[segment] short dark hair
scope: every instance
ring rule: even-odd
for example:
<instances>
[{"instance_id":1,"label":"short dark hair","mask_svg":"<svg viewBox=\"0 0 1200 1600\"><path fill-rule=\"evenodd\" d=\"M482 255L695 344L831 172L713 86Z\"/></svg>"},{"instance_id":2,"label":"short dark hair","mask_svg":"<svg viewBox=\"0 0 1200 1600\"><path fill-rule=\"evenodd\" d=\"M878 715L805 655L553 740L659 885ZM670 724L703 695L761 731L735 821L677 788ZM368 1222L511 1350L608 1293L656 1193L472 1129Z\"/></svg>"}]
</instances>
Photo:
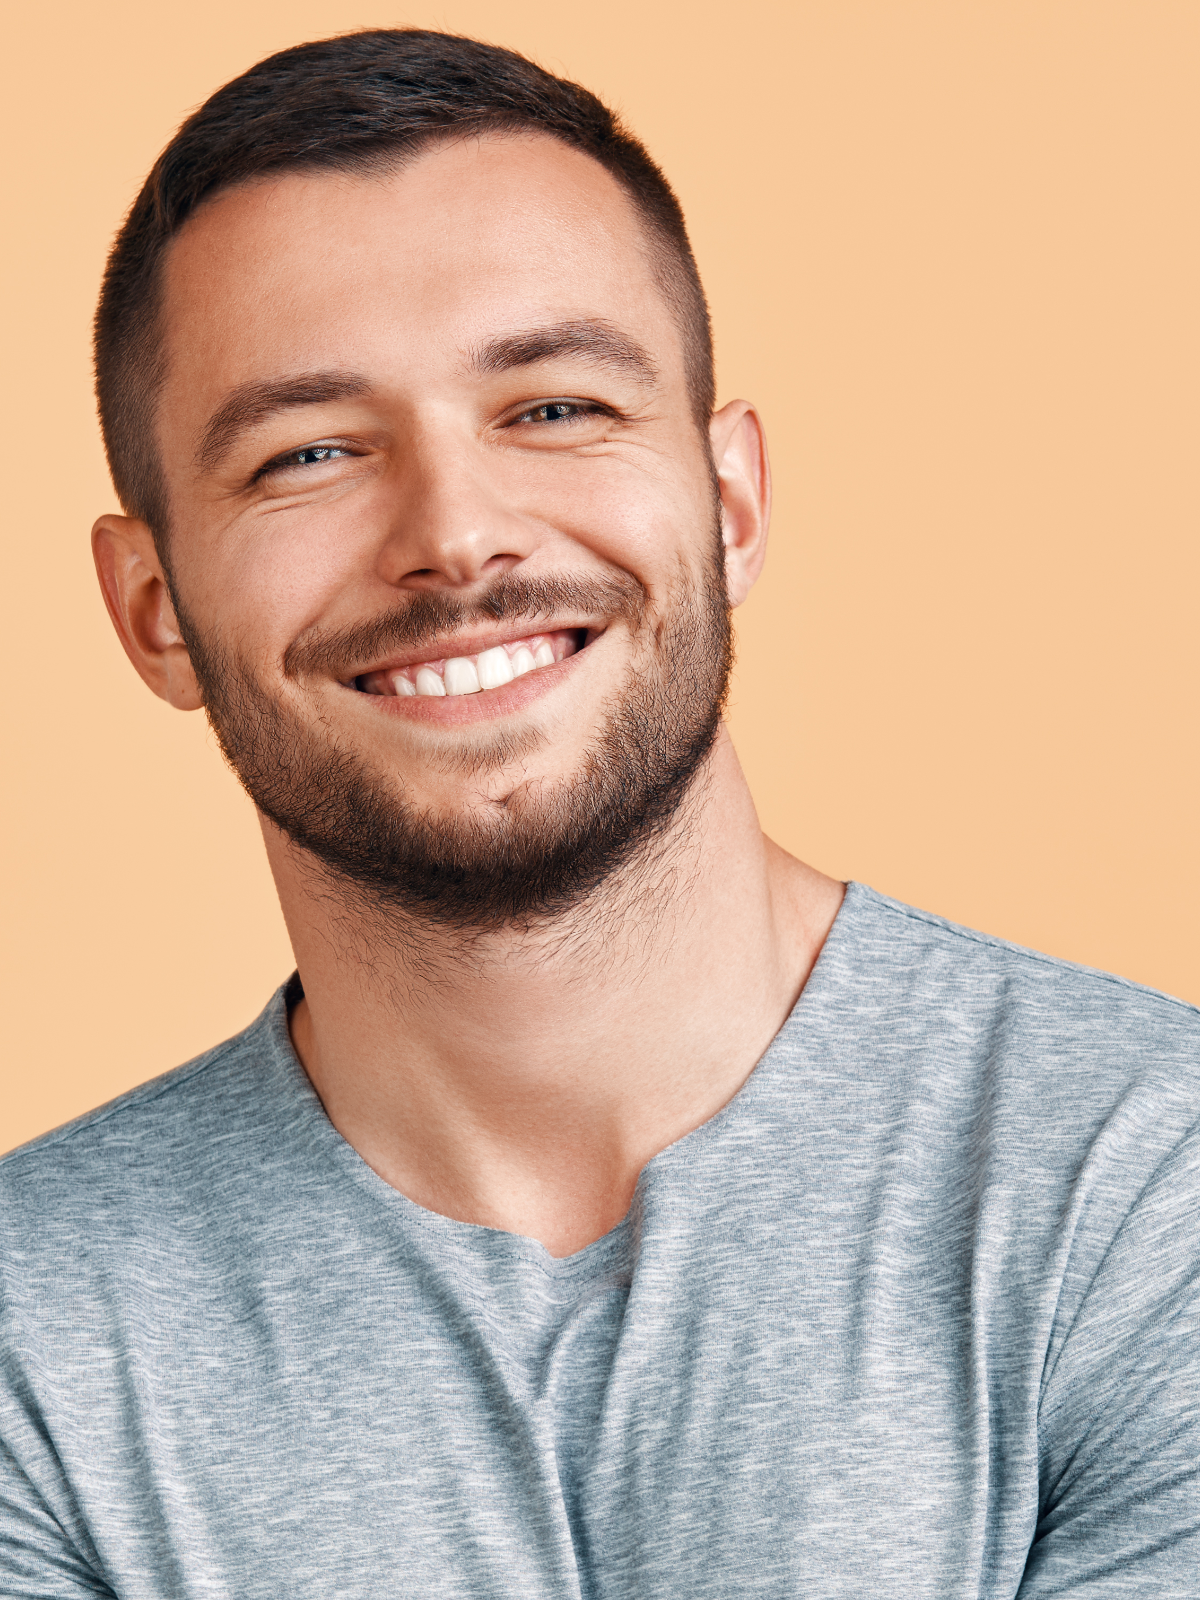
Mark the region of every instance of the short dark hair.
<instances>
[{"instance_id":1,"label":"short dark hair","mask_svg":"<svg viewBox=\"0 0 1200 1600\"><path fill-rule=\"evenodd\" d=\"M160 319L162 269L166 248L201 202L242 181L285 170L366 169L410 156L440 136L541 131L592 157L623 186L646 225L658 276L681 328L692 408L700 426L706 426L714 405L714 373L708 311L681 210L665 177L642 145L595 95L506 49L434 30L366 30L293 47L265 59L217 91L181 128L157 160L116 239L108 261L95 320L96 385L101 425L113 483L125 511L146 520L164 554L168 514L164 479L154 440L155 408L165 369Z\"/></svg>"}]
</instances>

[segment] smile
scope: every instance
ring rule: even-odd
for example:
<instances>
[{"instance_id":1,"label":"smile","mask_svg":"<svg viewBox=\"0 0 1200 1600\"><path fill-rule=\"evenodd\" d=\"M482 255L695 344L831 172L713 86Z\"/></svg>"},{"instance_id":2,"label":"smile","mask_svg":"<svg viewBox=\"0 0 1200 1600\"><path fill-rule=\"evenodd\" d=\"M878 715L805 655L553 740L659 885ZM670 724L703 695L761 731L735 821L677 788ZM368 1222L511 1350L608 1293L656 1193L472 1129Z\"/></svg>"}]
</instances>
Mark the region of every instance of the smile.
<instances>
[{"instance_id":1,"label":"smile","mask_svg":"<svg viewBox=\"0 0 1200 1600\"><path fill-rule=\"evenodd\" d=\"M503 642L474 654L426 660L366 673L355 678L355 687L367 694L388 697L456 697L501 688L521 677L555 665L582 649L586 636L583 629L564 629Z\"/></svg>"}]
</instances>

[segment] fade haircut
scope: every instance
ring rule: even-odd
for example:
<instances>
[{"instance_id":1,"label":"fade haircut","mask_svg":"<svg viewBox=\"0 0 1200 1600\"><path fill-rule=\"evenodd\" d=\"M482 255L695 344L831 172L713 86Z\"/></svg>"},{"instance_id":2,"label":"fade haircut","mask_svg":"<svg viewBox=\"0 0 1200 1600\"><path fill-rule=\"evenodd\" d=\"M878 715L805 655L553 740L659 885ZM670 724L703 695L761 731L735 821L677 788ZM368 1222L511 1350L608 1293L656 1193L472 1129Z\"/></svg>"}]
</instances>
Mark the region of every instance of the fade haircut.
<instances>
[{"instance_id":1,"label":"fade haircut","mask_svg":"<svg viewBox=\"0 0 1200 1600\"><path fill-rule=\"evenodd\" d=\"M153 167L115 241L105 273L95 321L96 388L102 431L113 482L124 510L148 523L164 560L169 508L155 437L155 409L165 374L162 304L163 265L169 244L202 202L235 185L272 173L327 170L359 171L400 166L433 141L457 135L543 132L592 157L624 188L645 226L655 272L681 330L692 411L704 429L714 406L714 373L708 310L679 204L664 176L643 146L596 96L507 49L436 31L380 28L305 44L272 55L220 89L182 125Z\"/></svg>"}]
</instances>

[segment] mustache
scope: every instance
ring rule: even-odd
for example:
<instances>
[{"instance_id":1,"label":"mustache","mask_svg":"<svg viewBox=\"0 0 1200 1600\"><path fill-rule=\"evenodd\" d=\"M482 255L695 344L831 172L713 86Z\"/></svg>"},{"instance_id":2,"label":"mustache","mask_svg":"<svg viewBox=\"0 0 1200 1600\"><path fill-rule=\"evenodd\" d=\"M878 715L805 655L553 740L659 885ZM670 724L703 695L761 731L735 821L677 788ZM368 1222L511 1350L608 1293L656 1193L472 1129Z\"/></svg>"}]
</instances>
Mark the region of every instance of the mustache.
<instances>
[{"instance_id":1,"label":"mustache","mask_svg":"<svg viewBox=\"0 0 1200 1600\"><path fill-rule=\"evenodd\" d=\"M550 623L565 614L584 617L622 617L635 629L641 624L646 608L646 591L632 575L617 570L612 577L596 579L555 576L527 577L506 571L469 598L442 590L417 592L400 605L368 621L341 630L317 629L304 634L287 648L283 661L285 675L291 679L326 674L344 678L392 652L429 646L449 633L482 623L504 621Z\"/></svg>"}]
</instances>

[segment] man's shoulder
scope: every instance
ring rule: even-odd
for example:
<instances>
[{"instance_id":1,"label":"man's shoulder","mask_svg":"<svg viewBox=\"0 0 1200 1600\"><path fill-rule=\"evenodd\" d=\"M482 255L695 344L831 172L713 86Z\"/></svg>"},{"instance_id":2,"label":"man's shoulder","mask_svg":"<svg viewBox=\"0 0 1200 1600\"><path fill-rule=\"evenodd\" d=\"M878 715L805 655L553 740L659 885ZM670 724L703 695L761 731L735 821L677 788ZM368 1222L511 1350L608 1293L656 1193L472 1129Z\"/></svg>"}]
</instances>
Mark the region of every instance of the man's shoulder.
<instances>
[{"instance_id":1,"label":"man's shoulder","mask_svg":"<svg viewBox=\"0 0 1200 1600\"><path fill-rule=\"evenodd\" d=\"M846 940L830 953L845 972L854 969L857 981L842 986L847 1002L876 1023L886 1038L956 1055L963 1049L986 1052L990 1060L1025 1066L1039 1074L1082 1071L1124 1079L1156 1077L1194 1091L1200 1081L1200 1008L1130 980L1052 956L958 924L858 885L853 885Z\"/></svg>"},{"instance_id":2,"label":"man's shoulder","mask_svg":"<svg viewBox=\"0 0 1200 1600\"><path fill-rule=\"evenodd\" d=\"M188 1209L225 1182L241 1163L231 1161L232 1146L262 1144L270 1137L267 1124L271 1097L264 1080L280 1067L278 1031L286 1026L281 990L248 1028L197 1057L0 1157L0 1214L6 1218L10 1245L32 1233L45 1245L48 1236L95 1237L94 1225L104 1217L111 1227L118 1219Z\"/></svg>"},{"instance_id":3,"label":"man's shoulder","mask_svg":"<svg viewBox=\"0 0 1200 1600\"><path fill-rule=\"evenodd\" d=\"M783 1127L843 1129L847 1171L903 1172L904 1205L931 1207L941 1219L989 1194L1021 1240L1043 1239L1086 1202L1088 1240L1109 1241L1158 1171L1191 1170L1200 1136L1200 1011L1194 1006L1129 981L1015 945L854 885L792 1020L785 1071L772 1076L770 1110Z\"/></svg>"}]
</instances>

